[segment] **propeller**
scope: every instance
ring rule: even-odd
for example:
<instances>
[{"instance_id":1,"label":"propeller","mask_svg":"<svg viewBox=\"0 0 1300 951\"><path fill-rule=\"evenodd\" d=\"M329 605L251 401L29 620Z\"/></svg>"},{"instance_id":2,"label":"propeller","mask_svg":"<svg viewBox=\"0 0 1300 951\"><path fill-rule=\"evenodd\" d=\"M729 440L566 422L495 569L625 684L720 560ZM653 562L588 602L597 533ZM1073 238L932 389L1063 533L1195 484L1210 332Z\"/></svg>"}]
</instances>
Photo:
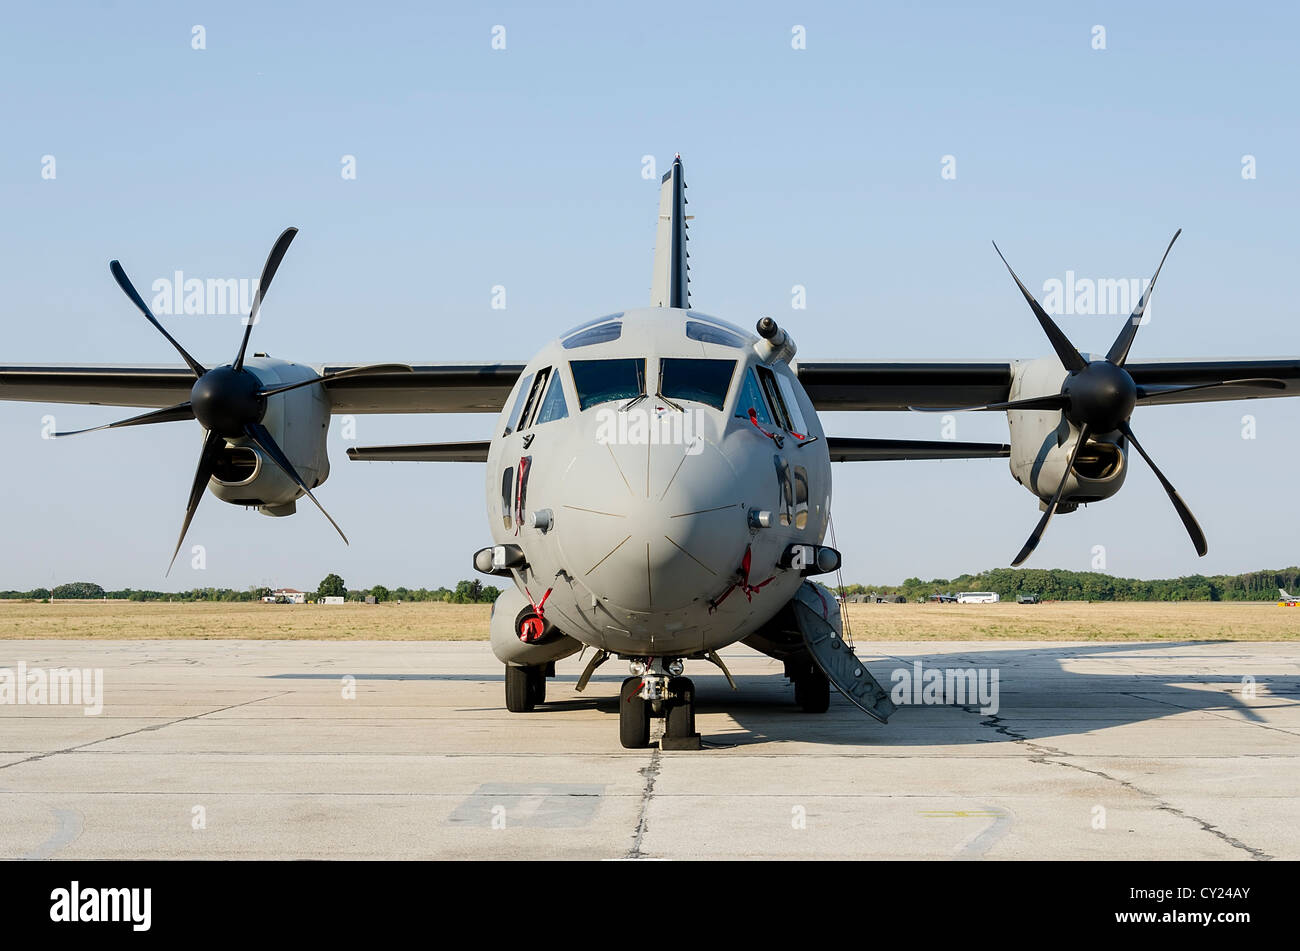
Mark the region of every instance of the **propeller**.
<instances>
[{"instance_id":1,"label":"propeller","mask_svg":"<svg viewBox=\"0 0 1300 951\"><path fill-rule=\"evenodd\" d=\"M110 262L110 270L119 286L148 321L168 340L196 376L188 401L89 429L53 434L58 438L102 430L191 419L195 419L207 430L186 508L183 524L167 573L172 569L201 499L229 440L246 439L254 444L305 493L347 543L346 535L323 507L263 423L269 398L294 389L322 384L338 378L412 371L404 364L379 364L350 368L290 384L268 386L244 364L252 327L257 321L262 302L298 229L291 227L280 234L267 257L237 355L232 363L206 370L156 319L117 260Z\"/></svg>"},{"instance_id":2,"label":"propeller","mask_svg":"<svg viewBox=\"0 0 1300 951\"><path fill-rule=\"evenodd\" d=\"M1221 387L1234 387L1265 390L1286 388L1282 380L1258 378L1213 381L1192 385L1137 385L1124 367L1161 268L1181 230L1174 234L1151 280L1104 359L1086 360L1028 290L994 243L994 247L1045 332L1058 358L1068 372L1059 393L983 405L950 408L912 407L920 412L1059 410L1078 429L1078 437L1057 488L1035 528L1012 564L1018 567L1032 554L1061 502L1065 487L1081 449L1092 435L1119 431L1129 440L1156 475L1180 517L1200 557L1209 551L1205 536L1186 503L1137 440L1128 421L1136 405L1146 400L1178 393Z\"/></svg>"}]
</instances>

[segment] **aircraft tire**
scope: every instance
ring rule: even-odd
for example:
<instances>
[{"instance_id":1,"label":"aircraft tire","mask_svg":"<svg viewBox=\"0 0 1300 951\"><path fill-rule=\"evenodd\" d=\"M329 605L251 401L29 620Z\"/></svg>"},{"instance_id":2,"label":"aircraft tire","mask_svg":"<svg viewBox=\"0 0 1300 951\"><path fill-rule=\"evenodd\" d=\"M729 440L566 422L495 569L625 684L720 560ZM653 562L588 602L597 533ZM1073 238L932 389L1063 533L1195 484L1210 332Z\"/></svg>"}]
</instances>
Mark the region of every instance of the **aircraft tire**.
<instances>
[{"instance_id":1,"label":"aircraft tire","mask_svg":"<svg viewBox=\"0 0 1300 951\"><path fill-rule=\"evenodd\" d=\"M545 703L547 684L546 668L542 666L526 668L529 675L529 683L532 701L535 706L539 706Z\"/></svg>"},{"instance_id":2,"label":"aircraft tire","mask_svg":"<svg viewBox=\"0 0 1300 951\"><path fill-rule=\"evenodd\" d=\"M619 699L619 714L620 738L622 746L629 749L641 749L649 746L650 726L650 708L648 703L638 695L642 682L641 677L630 677L623 681Z\"/></svg>"},{"instance_id":3,"label":"aircraft tire","mask_svg":"<svg viewBox=\"0 0 1300 951\"><path fill-rule=\"evenodd\" d=\"M695 722L695 689L692 681L688 678L672 678L669 687L670 691L678 697L668 705L665 723L665 734L672 738L688 738L696 735Z\"/></svg>"},{"instance_id":4,"label":"aircraft tire","mask_svg":"<svg viewBox=\"0 0 1300 951\"><path fill-rule=\"evenodd\" d=\"M535 704L535 693L531 683L533 679L530 668L511 665L505 665L505 689L506 707L509 712L517 713L533 711Z\"/></svg>"},{"instance_id":5,"label":"aircraft tire","mask_svg":"<svg viewBox=\"0 0 1300 951\"><path fill-rule=\"evenodd\" d=\"M830 687L828 677L820 670L815 668L800 676L795 682L795 689L796 701L803 711L810 713L825 713L829 709L830 697Z\"/></svg>"}]
</instances>

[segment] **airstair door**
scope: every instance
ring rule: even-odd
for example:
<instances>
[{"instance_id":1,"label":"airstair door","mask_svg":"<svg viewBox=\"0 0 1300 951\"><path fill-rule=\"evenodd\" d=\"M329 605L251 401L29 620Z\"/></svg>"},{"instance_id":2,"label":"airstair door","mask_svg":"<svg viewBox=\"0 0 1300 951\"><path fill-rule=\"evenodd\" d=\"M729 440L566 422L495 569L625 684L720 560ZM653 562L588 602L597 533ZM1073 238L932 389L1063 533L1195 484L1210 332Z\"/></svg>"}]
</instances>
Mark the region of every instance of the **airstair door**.
<instances>
[{"instance_id":1,"label":"airstair door","mask_svg":"<svg viewBox=\"0 0 1300 951\"><path fill-rule=\"evenodd\" d=\"M793 604L795 617L808 650L816 664L841 693L864 712L883 723L897 709L888 693L874 677L843 638L839 603L828 589L807 581L797 591Z\"/></svg>"}]
</instances>

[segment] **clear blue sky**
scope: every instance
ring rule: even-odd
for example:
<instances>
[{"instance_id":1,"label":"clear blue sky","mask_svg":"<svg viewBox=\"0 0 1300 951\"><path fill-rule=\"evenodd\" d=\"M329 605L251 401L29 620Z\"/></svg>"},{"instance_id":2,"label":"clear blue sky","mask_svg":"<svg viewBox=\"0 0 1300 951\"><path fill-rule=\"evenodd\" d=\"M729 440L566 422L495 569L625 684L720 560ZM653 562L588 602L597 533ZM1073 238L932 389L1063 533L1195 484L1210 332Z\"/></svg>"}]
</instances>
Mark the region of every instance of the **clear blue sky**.
<instances>
[{"instance_id":1,"label":"clear blue sky","mask_svg":"<svg viewBox=\"0 0 1300 951\"><path fill-rule=\"evenodd\" d=\"M1147 277L1175 228L1183 229L1132 357L1300 354L1295 283L1300 179L1297 110L1299 13L1282 5L1013 3L978 12L966 4L574 4L115 3L13 4L0 37L0 361L172 363L176 357L113 285L106 262L118 256L142 285L179 269L194 277L253 277L282 227L301 228L254 335L256 348L296 360L522 360L571 323L648 301L658 182L641 177L641 156L685 157L691 204L694 303L741 325L769 312L794 332L802 358L1006 358L1044 355L1049 347L988 243L994 238L1033 289L1052 277ZM55 442L40 440L40 416L53 411L66 429L125 416L117 409L0 404L5 545L0 546L0 588L89 579L111 586L312 585L333 569L354 585L443 585L471 575L470 553L488 540L481 466L348 464L336 422L329 441L334 474L318 494L354 542L346 549L312 507L279 521L205 498L189 538L208 547L208 569L163 576L200 446L197 424L178 423ZM1120 497L1056 520L1030 565L1087 570L1093 545L1106 545L1111 573L1150 577L1280 566L1299 562L1294 470L1300 458L1300 404L1282 400L1139 410L1133 425L1200 517L1212 552L1199 561L1156 481L1138 461ZM1007 564L1035 523L1038 507L999 461L838 465L834 511L849 580L893 581ZM360 417L360 444L485 437L489 417ZM180 317L168 325L201 361L230 360L240 331L234 317ZM826 418L831 433L936 438L935 416L866 414ZM1124 318L1062 317L1079 347L1104 351ZM1005 439L1004 417L962 416L960 439ZM808 309L791 310L791 285L807 286ZM1241 416L1255 414L1258 438L1241 439ZM495 284L507 287L507 310L489 309ZM1258 179L1242 180L1242 155L1256 156ZM940 179L942 156L956 156L957 179ZM357 180L340 177L343 155L356 156ZM493 25L506 26L506 50L491 50ZM791 49L793 25L806 27L807 50ZM57 178L41 180L42 155L55 156ZM193 25L206 28L206 50L191 49ZM1107 50L1092 49L1093 25L1105 26Z\"/></svg>"}]
</instances>

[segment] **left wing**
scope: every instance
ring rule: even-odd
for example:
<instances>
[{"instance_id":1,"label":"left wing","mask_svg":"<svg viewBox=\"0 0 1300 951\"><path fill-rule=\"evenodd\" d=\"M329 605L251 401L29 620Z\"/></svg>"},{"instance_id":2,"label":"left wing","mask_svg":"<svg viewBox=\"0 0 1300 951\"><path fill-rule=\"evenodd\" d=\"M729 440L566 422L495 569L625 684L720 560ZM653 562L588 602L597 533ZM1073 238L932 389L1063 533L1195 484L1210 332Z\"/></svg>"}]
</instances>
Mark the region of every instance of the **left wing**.
<instances>
[{"instance_id":1,"label":"left wing","mask_svg":"<svg viewBox=\"0 0 1300 951\"><path fill-rule=\"evenodd\" d=\"M797 366L798 377L818 411L902 411L912 407L935 408L986 405L1007 401L1017 362L900 362L800 361ZM1126 363L1125 368L1138 386L1181 387L1202 385L1219 380L1266 378L1282 381L1282 388L1264 390L1226 386L1153 395L1143 401L1145 405L1300 396L1300 358L1278 359L1212 360L1171 360Z\"/></svg>"}]
</instances>

